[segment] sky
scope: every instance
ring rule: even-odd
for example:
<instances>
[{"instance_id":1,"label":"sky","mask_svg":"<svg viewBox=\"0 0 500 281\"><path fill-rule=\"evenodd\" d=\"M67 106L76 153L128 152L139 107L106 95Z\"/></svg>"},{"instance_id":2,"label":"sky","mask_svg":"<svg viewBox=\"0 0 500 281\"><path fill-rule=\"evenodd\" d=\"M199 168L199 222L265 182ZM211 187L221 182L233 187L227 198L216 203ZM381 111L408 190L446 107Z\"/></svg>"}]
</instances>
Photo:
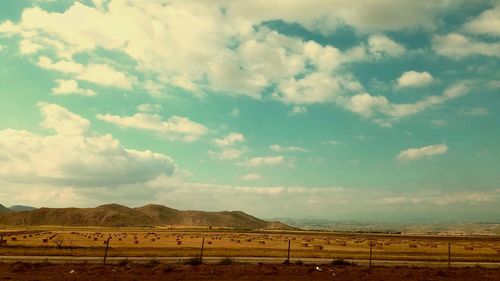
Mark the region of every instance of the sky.
<instances>
[{"instance_id":1,"label":"sky","mask_svg":"<svg viewBox=\"0 0 500 281\"><path fill-rule=\"evenodd\" d=\"M500 1L437 0L433 1L394 0L362 1L332 0L289 1L265 0L240 1L90 0L20 0L0 2L0 203L7 206L16 204L56 207L90 207L113 202L134 207L154 202L178 209L211 210L241 210L260 217L320 218L338 220L406 221L417 220L500 221Z\"/></svg>"}]
</instances>

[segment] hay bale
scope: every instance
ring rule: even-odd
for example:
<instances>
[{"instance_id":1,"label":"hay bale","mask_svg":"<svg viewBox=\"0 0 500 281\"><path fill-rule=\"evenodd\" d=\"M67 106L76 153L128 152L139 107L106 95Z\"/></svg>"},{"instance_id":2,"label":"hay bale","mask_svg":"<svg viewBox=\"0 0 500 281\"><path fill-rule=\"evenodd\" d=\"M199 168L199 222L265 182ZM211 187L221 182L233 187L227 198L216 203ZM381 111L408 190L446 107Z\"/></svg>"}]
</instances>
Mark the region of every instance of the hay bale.
<instances>
[{"instance_id":1,"label":"hay bale","mask_svg":"<svg viewBox=\"0 0 500 281\"><path fill-rule=\"evenodd\" d=\"M313 245L313 249L316 250L323 250L323 246L321 245Z\"/></svg>"}]
</instances>

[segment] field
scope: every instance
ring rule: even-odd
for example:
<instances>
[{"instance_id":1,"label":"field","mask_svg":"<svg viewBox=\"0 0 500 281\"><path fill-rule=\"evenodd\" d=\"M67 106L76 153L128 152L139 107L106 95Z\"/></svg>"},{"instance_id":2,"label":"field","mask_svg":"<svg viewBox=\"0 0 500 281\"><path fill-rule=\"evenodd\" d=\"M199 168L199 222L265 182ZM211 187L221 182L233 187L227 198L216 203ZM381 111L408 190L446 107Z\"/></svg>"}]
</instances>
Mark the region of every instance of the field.
<instances>
[{"instance_id":1,"label":"field","mask_svg":"<svg viewBox=\"0 0 500 281\"><path fill-rule=\"evenodd\" d=\"M203 257L274 257L286 260L289 242L291 260L310 258L368 260L371 247L373 260L418 261L447 261L449 245L451 250L451 258L453 262L500 262L500 239L493 237L456 237L359 234L315 232L248 232L219 229L163 229L159 228L141 229L71 228L57 229L48 227L36 229L17 229L5 230L0 248L0 256L57 256L102 257L109 238L109 257L192 257L200 256L202 243L204 239Z\"/></svg>"}]
</instances>

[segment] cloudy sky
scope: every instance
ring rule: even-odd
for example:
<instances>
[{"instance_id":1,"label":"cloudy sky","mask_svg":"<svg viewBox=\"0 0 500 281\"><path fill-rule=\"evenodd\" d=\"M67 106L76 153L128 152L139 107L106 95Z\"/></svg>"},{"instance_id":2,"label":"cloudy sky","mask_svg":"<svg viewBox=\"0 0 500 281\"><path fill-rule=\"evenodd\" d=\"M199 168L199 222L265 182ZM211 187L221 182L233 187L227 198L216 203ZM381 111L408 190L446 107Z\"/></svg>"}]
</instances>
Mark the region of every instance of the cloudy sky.
<instances>
[{"instance_id":1,"label":"cloudy sky","mask_svg":"<svg viewBox=\"0 0 500 281\"><path fill-rule=\"evenodd\" d=\"M92 206L113 202L136 206L152 202L182 209L219 210L242 210L261 217L321 218L390 221L416 219L498 221L500 206L500 1L438 0L434 1L392 0L367 1L325 0L295 1L255 0L251 1L81 0L20 0L0 2L0 203L58 207L69 206Z\"/></svg>"}]
</instances>

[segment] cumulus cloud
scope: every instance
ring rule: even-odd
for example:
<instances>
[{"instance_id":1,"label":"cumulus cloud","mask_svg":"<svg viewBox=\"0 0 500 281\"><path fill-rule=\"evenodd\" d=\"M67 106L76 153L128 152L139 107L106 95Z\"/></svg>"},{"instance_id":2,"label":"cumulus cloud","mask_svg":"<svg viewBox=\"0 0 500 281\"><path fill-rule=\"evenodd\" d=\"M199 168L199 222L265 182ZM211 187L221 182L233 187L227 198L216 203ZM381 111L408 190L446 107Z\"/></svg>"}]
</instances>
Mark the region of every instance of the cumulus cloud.
<instances>
[{"instance_id":1,"label":"cumulus cloud","mask_svg":"<svg viewBox=\"0 0 500 281\"><path fill-rule=\"evenodd\" d=\"M410 71L406 71L399 77L397 81L397 85L399 88L410 87L422 87L428 85L433 82L434 79L430 73L425 71L424 72Z\"/></svg>"},{"instance_id":2,"label":"cumulus cloud","mask_svg":"<svg viewBox=\"0 0 500 281\"><path fill-rule=\"evenodd\" d=\"M101 186L116 186L148 181L161 175L172 175L176 168L172 159L166 155L146 150L142 151L123 148L119 142L110 135L96 135L89 131L90 121L56 104L39 103L43 118L42 126L56 133L46 136L23 130L6 129L0 132L0 180L20 184L42 184L56 186L88 187Z\"/></svg>"},{"instance_id":3,"label":"cumulus cloud","mask_svg":"<svg viewBox=\"0 0 500 281\"><path fill-rule=\"evenodd\" d=\"M431 145L418 148L411 148L401 151L396 158L397 160L404 161L417 160L426 157L430 157L436 155L444 154L444 153L448 152L448 146L445 144L434 144L436 145Z\"/></svg>"},{"instance_id":4,"label":"cumulus cloud","mask_svg":"<svg viewBox=\"0 0 500 281\"><path fill-rule=\"evenodd\" d=\"M496 57L500 57L500 43L496 42L481 42L458 33L452 33L442 36L435 36L433 39L433 47L436 52L441 55L455 59L459 59L470 56L478 55Z\"/></svg>"},{"instance_id":5,"label":"cumulus cloud","mask_svg":"<svg viewBox=\"0 0 500 281\"><path fill-rule=\"evenodd\" d=\"M186 117L174 116L164 121L160 115L140 112L130 116L123 116L108 114L100 114L96 115L96 119L117 125L124 128L132 128L156 132L159 136L174 140L180 140L188 142L195 141L208 132L208 129L203 125L195 122Z\"/></svg>"},{"instance_id":6,"label":"cumulus cloud","mask_svg":"<svg viewBox=\"0 0 500 281\"><path fill-rule=\"evenodd\" d=\"M401 56L405 53L406 50L404 46L398 43L386 36L381 34L371 35L368 39L368 48L370 52L380 57L388 56L392 56L396 57Z\"/></svg>"},{"instance_id":7,"label":"cumulus cloud","mask_svg":"<svg viewBox=\"0 0 500 281\"><path fill-rule=\"evenodd\" d=\"M278 144L274 144L269 146L270 149L275 152L308 152L308 150L304 148L296 146L282 146Z\"/></svg>"},{"instance_id":8,"label":"cumulus cloud","mask_svg":"<svg viewBox=\"0 0 500 281\"><path fill-rule=\"evenodd\" d=\"M127 89L131 89L135 79L134 77L130 77L108 65L102 64L93 64L85 65L69 60L62 60L54 62L49 57L41 56L38 61L39 66L46 69L53 70L72 75L76 79L86 81L102 86L113 87Z\"/></svg>"},{"instance_id":9,"label":"cumulus cloud","mask_svg":"<svg viewBox=\"0 0 500 281\"><path fill-rule=\"evenodd\" d=\"M256 157L248 159L244 162L240 162L239 165L250 167L271 166L277 165L281 164L285 162L285 158L282 156L266 156L264 157Z\"/></svg>"},{"instance_id":10,"label":"cumulus cloud","mask_svg":"<svg viewBox=\"0 0 500 281\"><path fill-rule=\"evenodd\" d=\"M215 139L214 142L217 146L222 147L232 146L233 145L239 142L241 142L245 141L245 139L244 135L240 133L233 132L222 138Z\"/></svg>"},{"instance_id":11,"label":"cumulus cloud","mask_svg":"<svg viewBox=\"0 0 500 281\"><path fill-rule=\"evenodd\" d=\"M56 79L57 86L51 90L54 95L72 95L77 94L75 95L91 96L95 96L96 92L90 89L85 89L81 88L78 86L78 82L72 79L66 80L62 79L58 79L57 81Z\"/></svg>"},{"instance_id":12,"label":"cumulus cloud","mask_svg":"<svg viewBox=\"0 0 500 281\"><path fill-rule=\"evenodd\" d=\"M463 26L464 30L471 33L488 35L495 36L500 36L500 29L497 27L500 26L500 4L497 4L496 6L483 12L476 18L468 22Z\"/></svg>"},{"instance_id":13,"label":"cumulus cloud","mask_svg":"<svg viewBox=\"0 0 500 281\"><path fill-rule=\"evenodd\" d=\"M461 114L467 116L485 116L489 114L490 112L488 108L482 107L464 107L459 110L460 115Z\"/></svg>"},{"instance_id":14,"label":"cumulus cloud","mask_svg":"<svg viewBox=\"0 0 500 281\"><path fill-rule=\"evenodd\" d=\"M365 92L361 84L345 66L358 61L401 56L407 51L403 45L388 37L384 32L417 27L430 28L441 11L460 5L460 1L453 3L444 0L425 3L410 1L388 0L375 3L356 3L343 0L320 1L316 0L303 3L288 4L285 8L274 1L254 1L247 3L224 1L213 4L202 2L173 1L166 5L136 1L121 1L113 0L92 5L76 2L64 11L50 12L38 7L24 9L19 22L6 21L0 24L0 32L9 35L17 34L24 40L30 40L55 54L54 58L40 57L38 63L41 67L65 73L73 79L91 82L103 86L131 89L136 85L148 91L155 97L163 95L165 86L177 87L194 93L219 92L229 95L241 95L263 100L265 90L275 88L272 99L294 106L290 114L305 113L307 105L322 103L335 103L369 117L372 107L385 107L383 98L364 95L354 97L351 103L345 101L349 96ZM274 20L297 23L310 30L324 32L348 25L369 35L366 42L343 51L332 45L322 45L315 41L284 35L267 27L264 23ZM99 49L127 54L133 66L100 57ZM95 58L100 62L77 62L74 58L81 54ZM131 68L142 73L134 76L124 71ZM75 21L76 17L88 19L84 21ZM144 81L140 81L143 76L149 77ZM193 64L193 60L204 63Z\"/></svg>"},{"instance_id":15,"label":"cumulus cloud","mask_svg":"<svg viewBox=\"0 0 500 281\"><path fill-rule=\"evenodd\" d=\"M249 181L256 180L258 180L262 178L262 176L258 174L252 173L248 173L250 174L246 174L242 176L241 175L241 179Z\"/></svg>"},{"instance_id":16,"label":"cumulus cloud","mask_svg":"<svg viewBox=\"0 0 500 281\"><path fill-rule=\"evenodd\" d=\"M229 148L225 148L218 151L209 151L208 154L211 158L222 160L232 160L240 158L240 156L245 152L241 149Z\"/></svg>"}]
</instances>

